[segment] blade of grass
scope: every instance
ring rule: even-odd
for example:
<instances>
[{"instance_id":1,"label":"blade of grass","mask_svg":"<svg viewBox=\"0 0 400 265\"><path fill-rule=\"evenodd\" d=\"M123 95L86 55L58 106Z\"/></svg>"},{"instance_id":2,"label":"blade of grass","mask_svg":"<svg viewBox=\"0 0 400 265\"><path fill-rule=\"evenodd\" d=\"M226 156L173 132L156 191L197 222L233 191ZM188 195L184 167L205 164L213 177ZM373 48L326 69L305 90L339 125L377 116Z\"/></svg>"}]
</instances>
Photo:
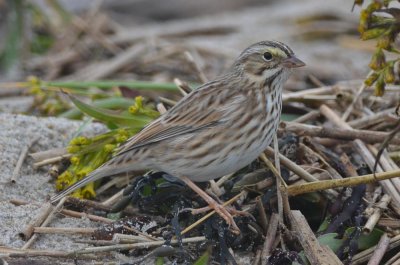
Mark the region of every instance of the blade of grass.
<instances>
[{"instance_id":1,"label":"blade of grass","mask_svg":"<svg viewBox=\"0 0 400 265\"><path fill-rule=\"evenodd\" d=\"M68 94L72 102L74 103L76 107L86 114L92 117L102 121L108 124L115 124L119 125L128 126L132 128L136 128L140 129L141 128L152 120L151 118L144 116L138 117L140 116L126 115L127 116L120 115L113 111L106 109L98 107L92 106L81 101L73 96Z\"/></svg>"},{"instance_id":2,"label":"blade of grass","mask_svg":"<svg viewBox=\"0 0 400 265\"><path fill-rule=\"evenodd\" d=\"M112 98L108 98L96 100L92 102L92 105L96 107L108 109L126 109L130 106L134 104L134 100L120 97L110 97ZM60 114L59 117L67 118L72 119L79 119L82 114L82 113L78 108L74 108L72 109Z\"/></svg>"},{"instance_id":3,"label":"blade of grass","mask_svg":"<svg viewBox=\"0 0 400 265\"><path fill-rule=\"evenodd\" d=\"M89 87L97 87L101 89L109 89L114 87L123 86L127 87L131 89L142 90L169 91L179 91L174 83L158 83L147 81L120 81L104 80L102 81L68 81L64 82L60 81L56 81L42 82L42 86L47 86L65 88L74 89L78 90L85 89Z\"/></svg>"}]
</instances>

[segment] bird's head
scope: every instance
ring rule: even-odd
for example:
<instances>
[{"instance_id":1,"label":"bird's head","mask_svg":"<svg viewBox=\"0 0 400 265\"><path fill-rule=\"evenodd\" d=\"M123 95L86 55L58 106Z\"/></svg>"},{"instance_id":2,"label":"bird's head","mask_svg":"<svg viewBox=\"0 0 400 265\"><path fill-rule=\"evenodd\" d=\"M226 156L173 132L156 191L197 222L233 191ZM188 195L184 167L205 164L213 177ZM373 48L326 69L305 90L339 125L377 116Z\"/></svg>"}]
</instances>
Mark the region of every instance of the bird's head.
<instances>
[{"instance_id":1,"label":"bird's head","mask_svg":"<svg viewBox=\"0 0 400 265\"><path fill-rule=\"evenodd\" d=\"M286 45L277 41L263 41L252 45L243 51L234 64L234 68L243 74L257 79L264 80L271 78L279 74L282 74L286 76L290 73L292 68L302 67L306 64L296 57L291 49Z\"/></svg>"}]
</instances>

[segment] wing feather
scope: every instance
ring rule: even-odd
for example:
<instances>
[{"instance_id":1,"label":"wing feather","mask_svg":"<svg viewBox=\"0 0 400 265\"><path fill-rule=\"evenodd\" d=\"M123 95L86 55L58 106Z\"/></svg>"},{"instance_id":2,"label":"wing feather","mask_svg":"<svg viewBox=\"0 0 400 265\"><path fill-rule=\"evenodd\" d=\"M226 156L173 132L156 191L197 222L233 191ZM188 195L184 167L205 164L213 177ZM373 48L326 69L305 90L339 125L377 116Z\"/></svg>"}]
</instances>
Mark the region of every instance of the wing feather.
<instances>
[{"instance_id":1,"label":"wing feather","mask_svg":"<svg viewBox=\"0 0 400 265\"><path fill-rule=\"evenodd\" d=\"M218 88L210 84L209 86L200 88L192 92L180 101L166 113L151 123L121 146L118 151L117 156L130 151L136 148L142 147L150 144L202 130L208 129L223 123L222 119L224 110L213 106L213 100L207 100L210 90L216 89ZM198 115L203 115L207 112L207 116L203 119L193 119ZM207 105L203 103L207 101ZM202 99L197 99L202 96Z\"/></svg>"}]
</instances>

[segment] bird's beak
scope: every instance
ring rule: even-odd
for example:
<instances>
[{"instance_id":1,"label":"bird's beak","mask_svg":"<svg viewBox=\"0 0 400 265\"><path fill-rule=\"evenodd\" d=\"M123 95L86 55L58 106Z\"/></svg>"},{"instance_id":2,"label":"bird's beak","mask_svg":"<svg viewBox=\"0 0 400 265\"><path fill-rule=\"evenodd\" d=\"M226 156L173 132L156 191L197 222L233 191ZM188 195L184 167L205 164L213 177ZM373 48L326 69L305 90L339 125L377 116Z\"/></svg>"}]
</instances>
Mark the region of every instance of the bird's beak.
<instances>
[{"instance_id":1,"label":"bird's beak","mask_svg":"<svg viewBox=\"0 0 400 265\"><path fill-rule=\"evenodd\" d=\"M305 63L293 55L294 56L289 57L284 60L283 59L282 65L287 68L295 68L305 66Z\"/></svg>"}]
</instances>

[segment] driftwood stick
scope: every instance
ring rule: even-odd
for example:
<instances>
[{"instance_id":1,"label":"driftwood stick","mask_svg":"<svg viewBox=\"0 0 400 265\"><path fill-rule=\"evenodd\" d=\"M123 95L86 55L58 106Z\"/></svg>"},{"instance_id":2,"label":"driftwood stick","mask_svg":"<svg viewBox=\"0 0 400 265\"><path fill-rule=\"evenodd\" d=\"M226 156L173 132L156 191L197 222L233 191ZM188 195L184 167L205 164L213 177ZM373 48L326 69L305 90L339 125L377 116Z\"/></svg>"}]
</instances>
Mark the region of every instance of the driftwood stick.
<instances>
[{"instance_id":1,"label":"driftwood stick","mask_svg":"<svg viewBox=\"0 0 400 265\"><path fill-rule=\"evenodd\" d=\"M391 200L391 198L389 195L385 194L384 194L379 202L374 209L373 213L371 215L368 219L366 223L363 228L363 231L367 233L370 233L373 229L379 220L382 214L382 213L387 207Z\"/></svg>"},{"instance_id":2,"label":"driftwood stick","mask_svg":"<svg viewBox=\"0 0 400 265\"><path fill-rule=\"evenodd\" d=\"M41 225L42 226L47 226L52 220L52 219L57 212L62 208L66 199L66 197L64 197L64 198L60 200L58 204L52 210L47 217L43 222ZM38 234L33 234L33 236L26 242L22 248L23 249L28 249L36 240L38 236Z\"/></svg>"},{"instance_id":3,"label":"driftwood stick","mask_svg":"<svg viewBox=\"0 0 400 265\"><path fill-rule=\"evenodd\" d=\"M377 265L381 264L382 259L385 254L386 251L389 246L390 240L386 233L381 236L381 238L378 244L375 249L374 253L372 255L371 259L369 260L367 265Z\"/></svg>"},{"instance_id":4,"label":"driftwood stick","mask_svg":"<svg viewBox=\"0 0 400 265\"><path fill-rule=\"evenodd\" d=\"M342 265L342 263L336 255L329 248L325 248L320 245L314 233L309 226L304 216L298 211L292 210L290 220L292 229L296 234L298 239L304 250L305 254L312 265L313 264L338 265Z\"/></svg>"},{"instance_id":5,"label":"driftwood stick","mask_svg":"<svg viewBox=\"0 0 400 265\"><path fill-rule=\"evenodd\" d=\"M22 149L16 165L13 172L11 179L10 178L11 183L15 183L21 169L23 163L28 153L28 152L32 145L34 145L40 138L41 137L36 137L25 146Z\"/></svg>"},{"instance_id":6,"label":"driftwood stick","mask_svg":"<svg viewBox=\"0 0 400 265\"><path fill-rule=\"evenodd\" d=\"M38 218L37 218L32 222L25 227L21 233L19 233L20 237L24 240L29 240L34 232L34 228L41 225L44 221L49 215L53 208L53 206L49 203L45 203L41 208Z\"/></svg>"},{"instance_id":7,"label":"driftwood stick","mask_svg":"<svg viewBox=\"0 0 400 265\"><path fill-rule=\"evenodd\" d=\"M278 214L274 213L271 216L269 223L268 229L266 234L261 255L261 265L265 265L268 263L268 259L271 253L278 229L279 222L279 218Z\"/></svg>"},{"instance_id":8,"label":"driftwood stick","mask_svg":"<svg viewBox=\"0 0 400 265\"><path fill-rule=\"evenodd\" d=\"M280 130L297 134L299 136L306 136L326 138L331 138L339 140L352 140L359 139L367 143L381 143L387 138L390 133L384 132L364 130L348 129L337 128L329 127L325 127L303 124L291 122L281 122L279 130ZM393 138L390 143L396 144L400 144L400 138Z\"/></svg>"},{"instance_id":9,"label":"driftwood stick","mask_svg":"<svg viewBox=\"0 0 400 265\"><path fill-rule=\"evenodd\" d=\"M43 234L88 234L90 235L94 233L96 229L94 228L89 228L69 227L34 227L34 233Z\"/></svg>"}]
</instances>

